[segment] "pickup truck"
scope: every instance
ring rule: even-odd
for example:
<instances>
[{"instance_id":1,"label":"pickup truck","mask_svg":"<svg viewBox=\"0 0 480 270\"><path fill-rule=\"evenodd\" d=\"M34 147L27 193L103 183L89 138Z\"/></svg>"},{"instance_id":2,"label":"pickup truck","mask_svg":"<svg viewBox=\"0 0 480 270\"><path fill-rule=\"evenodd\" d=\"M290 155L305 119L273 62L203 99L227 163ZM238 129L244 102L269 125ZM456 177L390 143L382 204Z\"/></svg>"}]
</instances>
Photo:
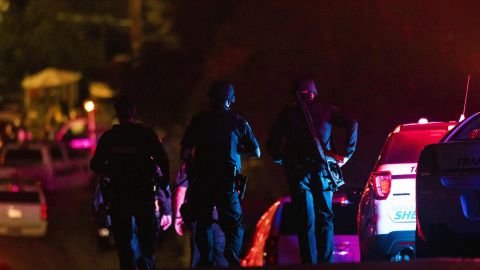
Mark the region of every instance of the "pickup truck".
<instances>
[{"instance_id":1,"label":"pickup truck","mask_svg":"<svg viewBox=\"0 0 480 270\"><path fill-rule=\"evenodd\" d=\"M37 179L41 181L44 190L49 191L57 191L65 189L88 185L92 178L92 173L89 168L89 161L88 157L77 157L69 156L65 145L61 143L27 143L25 144L13 144L7 145L3 148L0 156L2 163L0 167L0 177L8 177Z\"/></svg>"}]
</instances>

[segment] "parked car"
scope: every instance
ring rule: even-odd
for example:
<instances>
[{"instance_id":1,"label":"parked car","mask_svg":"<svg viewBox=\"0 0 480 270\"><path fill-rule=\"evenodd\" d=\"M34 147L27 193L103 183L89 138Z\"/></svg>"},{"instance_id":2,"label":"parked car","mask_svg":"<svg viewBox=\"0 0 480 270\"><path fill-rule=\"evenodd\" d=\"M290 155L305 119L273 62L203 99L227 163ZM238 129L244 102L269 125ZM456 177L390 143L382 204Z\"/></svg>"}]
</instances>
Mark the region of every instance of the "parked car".
<instances>
[{"instance_id":1,"label":"parked car","mask_svg":"<svg viewBox=\"0 0 480 270\"><path fill-rule=\"evenodd\" d=\"M1 154L2 165L0 169L0 177L13 177L35 179L41 180L44 189L48 191L55 191L63 189L87 185L92 178L92 174L89 168L89 162L88 158L73 158L68 155L65 146L60 143L25 143L21 144L10 144L4 147Z\"/></svg>"},{"instance_id":2,"label":"parked car","mask_svg":"<svg viewBox=\"0 0 480 270\"><path fill-rule=\"evenodd\" d=\"M434 257L438 256L457 257L480 257L480 251L478 247L480 240L480 113L476 113L459 124L438 143L427 146L421 153L418 165L416 191L417 189L417 222L416 241L418 257Z\"/></svg>"},{"instance_id":3,"label":"parked car","mask_svg":"<svg viewBox=\"0 0 480 270\"><path fill-rule=\"evenodd\" d=\"M17 236L44 236L47 231L47 206L45 196L41 188L40 184L33 181L21 179L21 181L14 179L7 178L5 179L0 179L0 235Z\"/></svg>"},{"instance_id":4,"label":"parked car","mask_svg":"<svg viewBox=\"0 0 480 270\"><path fill-rule=\"evenodd\" d=\"M251 248L246 256L240 264L245 267L276 265L292 265L301 264L300 253L297 234L296 236L294 209L291 204L291 198L287 196L280 199L276 202L265 212L257 223ZM333 263L356 262L360 261L360 257L356 227L356 222L355 218L360 197L360 192L356 189L351 189L347 193L335 192L333 199L333 210L335 214L334 221L334 240Z\"/></svg>"},{"instance_id":5,"label":"parked car","mask_svg":"<svg viewBox=\"0 0 480 270\"><path fill-rule=\"evenodd\" d=\"M420 152L425 145L437 142L451 129L455 126L456 122L429 122L423 118L417 123L400 125L390 133L380 153L379 157L367 182L359 205L358 218L358 227L361 256L362 261L373 260L390 260L394 261L409 260L415 255L415 226L416 222L415 199L415 180L418 157Z\"/></svg>"}]
</instances>

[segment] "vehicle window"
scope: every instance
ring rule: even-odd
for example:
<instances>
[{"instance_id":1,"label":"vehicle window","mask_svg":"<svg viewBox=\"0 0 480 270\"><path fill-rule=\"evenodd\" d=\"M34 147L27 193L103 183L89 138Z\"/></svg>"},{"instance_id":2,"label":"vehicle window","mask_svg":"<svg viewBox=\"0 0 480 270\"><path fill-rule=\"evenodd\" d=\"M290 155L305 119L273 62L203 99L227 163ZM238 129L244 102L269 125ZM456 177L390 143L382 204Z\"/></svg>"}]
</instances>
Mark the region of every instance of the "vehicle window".
<instances>
[{"instance_id":1,"label":"vehicle window","mask_svg":"<svg viewBox=\"0 0 480 270\"><path fill-rule=\"evenodd\" d=\"M447 130L411 130L391 134L382 152L379 160L379 164L411 163L417 163L419 155L421 151L426 145L436 143L444 136Z\"/></svg>"},{"instance_id":2,"label":"vehicle window","mask_svg":"<svg viewBox=\"0 0 480 270\"><path fill-rule=\"evenodd\" d=\"M82 159L89 158L90 156L90 149L79 149L67 148L67 154L70 159L77 159L75 158Z\"/></svg>"},{"instance_id":3,"label":"vehicle window","mask_svg":"<svg viewBox=\"0 0 480 270\"><path fill-rule=\"evenodd\" d=\"M480 130L479 132L480 126L480 118L478 117L474 119L464 127L451 138L452 141L468 141L479 140L480 134L479 136Z\"/></svg>"},{"instance_id":4,"label":"vehicle window","mask_svg":"<svg viewBox=\"0 0 480 270\"><path fill-rule=\"evenodd\" d=\"M63 155L61 149L58 147L54 147L56 146L49 148L50 154L51 156L53 161L56 161L63 160Z\"/></svg>"},{"instance_id":5,"label":"vehicle window","mask_svg":"<svg viewBox=\"0 0 480 270\"><path fill-rule=\"evenodd\" d=\"M40 200L38 192L16 192L0 191L0 202L5 202L26 203L38 203Z\"/></svg>"},{"instance_id":6,"label":"vehicle window","mask_svg":"<svg viewBox=\"0 0 480 270\"><path fill-rule=\"evenodd\" d=\"M42 155L40 150L30 149L8 149L5 156L5 160L4 164L8 166L25 165L31 165L38 164L42 163Z\"/></svg>"}]
</instances>

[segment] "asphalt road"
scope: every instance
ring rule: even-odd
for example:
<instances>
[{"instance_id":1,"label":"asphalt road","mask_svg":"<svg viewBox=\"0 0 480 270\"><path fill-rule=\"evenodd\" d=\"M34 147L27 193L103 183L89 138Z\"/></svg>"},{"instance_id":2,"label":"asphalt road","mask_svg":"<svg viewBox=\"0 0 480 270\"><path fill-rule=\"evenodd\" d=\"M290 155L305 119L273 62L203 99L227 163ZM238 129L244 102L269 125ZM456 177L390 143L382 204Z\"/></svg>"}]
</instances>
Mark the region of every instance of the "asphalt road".
<instances>
[{"instance_id":1,"label":"asphalt road","mask_svg":"<svg viewBox=\"0 0 480 270\"><path fill-rule=\"evenodd\" d=\"M113 249L101 250L94 235L94 228L91 218L91 209L92 191L88 188L79 188L66 191L47 194L49 228L46 236L40 238L18 237L0 237L0 270L5 270L4 264L8 265L10 270L62 270L66 269L73 270L105 270L118 269L116 253ZM314 266L303 266L304 269L366 269L370 270L381 269L388 269L392 270L401 269L480 269L480 259L454 259L441 258L437 259L423 259L400 263L390 262L381 262L346 264ZM161 233L157 251L157 269L180 269L188 267L189 254L188 237L178 237L171 227L167 232ZM292 269L291 267L271 267L273 268Z\"/></svg>"},{"instance_id":2,"label":"asphalt road","mask_svg":"<svg viewBox=\"0 0 480 270\"><path fill-rule=\"evenodd\" d=\"M48 232L46 236L38 238L22 237L0 237L0 262L5 263L13 270L45 269L49 270L64 269L76 270L85 269L119 269L116 254L113 249L101 250L94 235L94 228L91 218L91 207L92 191L88 188L78 188L65 191L47 194L48 216ZM186 237L181 238L175 235L170 227L167 233L162 233L157 252L157 268L183 268L187 266L188 256L187 241Z\"/></svg>"}]
</instances>

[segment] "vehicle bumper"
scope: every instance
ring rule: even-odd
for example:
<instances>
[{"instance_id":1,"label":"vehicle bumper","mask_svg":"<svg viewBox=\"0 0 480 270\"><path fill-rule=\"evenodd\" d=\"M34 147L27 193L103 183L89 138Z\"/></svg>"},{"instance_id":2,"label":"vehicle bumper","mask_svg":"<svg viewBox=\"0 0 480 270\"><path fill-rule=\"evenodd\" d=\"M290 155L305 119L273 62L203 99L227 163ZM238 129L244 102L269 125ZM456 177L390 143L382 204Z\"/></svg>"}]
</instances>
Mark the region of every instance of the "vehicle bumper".
<instances>
[{"instance_id":1,"label":"vehicle bumper","mask_svg":"<svg viewBox=\"0 0 480 270\"><path fill-rule=\"evenodd\" d=\"M22 225L0 225L0 235L9 236L25 236L38 237L45 236L47 232L47 223L38 223L40 224Z\"/></svg>"},{"instance_id":2,"label":"vehicle bumper","mask_svg":"<svg viewBox=\"0 0 480 270\"><path fill-rule=\"evenodd\" d=\"M361 257L362 261L371 260L389 260L404 250L409 249L415 251L415 231L413 230L411 231L400 231L392 232L388 234L376 235L370 237L365 240L365 243L361 244L362 248L361 253Z\"/></svg>"}]
</instances>

